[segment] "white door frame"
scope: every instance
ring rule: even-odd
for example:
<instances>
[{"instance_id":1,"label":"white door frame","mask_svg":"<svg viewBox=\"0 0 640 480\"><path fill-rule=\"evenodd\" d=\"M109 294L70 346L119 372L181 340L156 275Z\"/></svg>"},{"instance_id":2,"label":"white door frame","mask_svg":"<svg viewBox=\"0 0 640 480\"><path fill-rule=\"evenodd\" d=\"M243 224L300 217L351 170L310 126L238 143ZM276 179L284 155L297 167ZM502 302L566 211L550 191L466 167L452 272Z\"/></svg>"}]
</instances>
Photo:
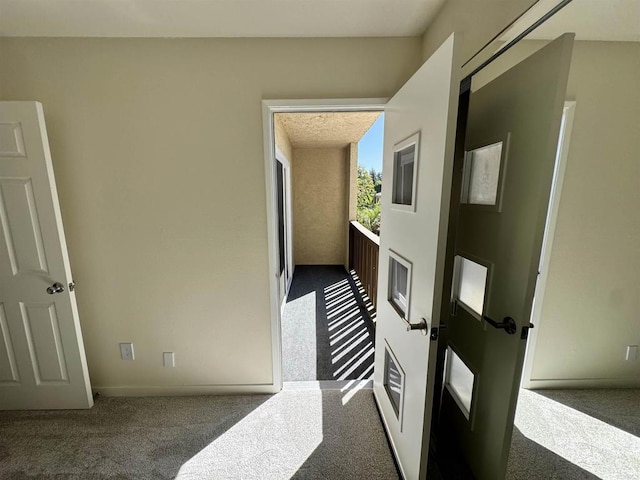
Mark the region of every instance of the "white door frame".
<instances>
[{"instance_id":1,"label":"white door frame","mask_svg":"<svg viewBox=\"0 0 640 480\"><path fill-rule=\"evenodd\" d=\"M539 273L535 291L531 317L531 323L536 327L529 330L529 337L526 350L521 383L522 388L528 389L553 387L558 382L551 380L537 379L533 378L533 367L536 350L538 333L543 319L542 314L551 258L553 243L558 216L567 161L569 152L576 105L576 101L565 101L559 139L551 191L540 259Z\"/></svg>"},{"instance_id":2,"label":"white door frame","mask_svg":"<svg viewBox=\"0 0 640 480\"><path fill-rule=\"evenodd\" d=\"M320 112L383 111L387 102L387 98L357 98L355 99L318 99L262 100L265 179L266 195L267 235L269 274L269 287L272 351L272 392L277 394L282 388L281 313L278 288L279 278L277 215L276 183L274 166L276 159L274 123L274 113Z\"/></svg>"},{"instance_id":3,"label":"white door frame","mask_svg":"<svg viewBox=\"0 0 640 480\"><path fill-rule=\"evenodd\" d=\"M283 165L283 206L285 229L285 234L284 238L285 244L285 264L283 288L284 288L284 295L279 291L279 295L284 297L280 299L282 311L292 279L295 268L293 263L292 232L292 206L291 195L292 189L291 166L291 160L275 145L275 160Z\"/></svg>"}]
</instances>

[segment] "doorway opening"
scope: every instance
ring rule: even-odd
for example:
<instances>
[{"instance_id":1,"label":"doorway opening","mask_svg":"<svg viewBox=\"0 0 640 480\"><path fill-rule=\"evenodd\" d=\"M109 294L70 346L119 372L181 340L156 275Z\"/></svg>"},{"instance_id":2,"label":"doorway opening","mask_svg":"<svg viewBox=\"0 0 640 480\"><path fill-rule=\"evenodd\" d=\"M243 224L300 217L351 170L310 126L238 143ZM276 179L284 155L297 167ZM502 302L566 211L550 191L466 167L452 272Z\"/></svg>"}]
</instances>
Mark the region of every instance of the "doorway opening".
<instances>
[{"instance_id":1,"label":"doorway opening","mask_svg":"<svg viewBox=\"0 0 640 480\"><path fill-rule=\"evenodd\" d=\"M274 314L277 326L274 336L274 391L285 382L322 382L331 381L361 383L372 378L375 330L375 286L377 279L377 260L372 262L379 240L383 122L382 103L364 101L363 105L321 106L265 105L265 127L269 126L270 135L264 139L272 155L268 160L271 179L267 178L267 187L271 186L273 235L270 235L271 250L275 250L272 302L278 304Z\"/></svg>"}]
</instances>

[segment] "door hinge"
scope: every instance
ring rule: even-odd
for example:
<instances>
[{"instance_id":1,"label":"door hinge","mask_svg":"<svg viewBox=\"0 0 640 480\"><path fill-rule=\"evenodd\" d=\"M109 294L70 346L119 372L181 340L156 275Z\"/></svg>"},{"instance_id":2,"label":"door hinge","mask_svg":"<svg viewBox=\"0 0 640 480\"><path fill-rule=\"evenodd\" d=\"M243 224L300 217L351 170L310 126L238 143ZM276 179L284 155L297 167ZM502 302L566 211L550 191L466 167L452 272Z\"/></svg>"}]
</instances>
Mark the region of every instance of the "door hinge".
<instances>
[{"instance_id":1,"label":"door hinge","mask_svg":"<svg viewBox=\"0 0 640 480\"><path fill-rule=\"evenodd\" d=\"M534 328L534 324L530 323L529 324L528 326L523 326L522 328L521 335L521 339L525 340L528 339L529 330Z\"/></svg>"},{"instance_id":2,"label":"door hinge","mask_svg":"<svg viewBox=\"0 0 640 480\"><path fill-rule=\"evenodd\" d=\"M75 290L75 282L72 280L68 285L69 291L71 292Z\"/></svg>"}]
</instances>

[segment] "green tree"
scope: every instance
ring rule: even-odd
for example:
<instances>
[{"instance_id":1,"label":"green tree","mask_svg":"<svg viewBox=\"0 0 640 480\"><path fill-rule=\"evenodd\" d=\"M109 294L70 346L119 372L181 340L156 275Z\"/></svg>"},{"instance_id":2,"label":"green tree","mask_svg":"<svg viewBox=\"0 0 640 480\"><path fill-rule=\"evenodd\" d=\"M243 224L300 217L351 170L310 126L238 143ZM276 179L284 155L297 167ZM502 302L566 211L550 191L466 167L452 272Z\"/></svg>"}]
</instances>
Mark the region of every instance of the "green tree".
<instances>
[{"instance_id":1,"label":"green tree","mask_svg":"<svg viewBox=\"0 0 640 480\"><path fill-rule=\"evenodd\" d=\"M376 173L373 169L370 171L358 166L358 171L357 182L358 186L356 220L366 228L378 235L380 230L380 205L376 201L376 190L374 180Z\"/></svg>"},{"instance_id":2,"label":"green tree","mask_svg":"<svg viewBox=\"0 0 640 480\"><path fill-rule=\"evenodd\" d=\"M358 210L362 208L369 208L373 205L375 198L375 189L373 180L369 172L365 169L361 167L358 167L357 178L357 184L358 188L357 197L357 206Z\"/></svg>"},{"instance_id":3,"label":"green tree","mask_svg":"<svg viewBox=\"0 0 640 480\"><path fill-rule=\"evenodd\" d=\"M369 172L373 181L376 193L381 193L382 181L382 174L381 172L377 172L374 168L371 168Z\"/></svg>"}]
</instances>

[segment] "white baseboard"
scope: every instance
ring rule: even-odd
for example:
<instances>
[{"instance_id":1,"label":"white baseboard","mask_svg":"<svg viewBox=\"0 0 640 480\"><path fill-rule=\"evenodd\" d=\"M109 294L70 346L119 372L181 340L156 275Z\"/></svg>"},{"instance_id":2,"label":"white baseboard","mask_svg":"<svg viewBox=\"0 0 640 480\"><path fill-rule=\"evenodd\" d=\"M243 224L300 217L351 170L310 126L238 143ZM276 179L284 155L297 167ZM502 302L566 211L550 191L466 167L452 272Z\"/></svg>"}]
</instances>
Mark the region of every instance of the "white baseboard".
<instances>
[{"instance_id":1,"label":"white baseboard","mask_svg":"<svg viewBox=\"0 0 640 480\"><path fill-rule=\"evenodd\" d=\"M623 379L534 379L524 382L522 386L527 389L562 389L607 388L640 388L640 379L636 378L625 378Z\"/></svg>"},{"instance_id":2,"label":"white baseboard","mask_svg":"<svg viewBox=\"0 0 640 480\"><path fill-rule=\"evenodd\" d=\"M254 385L196 385L174 386L112 386L106 387L96 386L92 387L92 393L107 397L130 397L163 396L218 395L261 394L271 394L276 393L273 384L258 384Z\"/></svg>"}]
</instances>

